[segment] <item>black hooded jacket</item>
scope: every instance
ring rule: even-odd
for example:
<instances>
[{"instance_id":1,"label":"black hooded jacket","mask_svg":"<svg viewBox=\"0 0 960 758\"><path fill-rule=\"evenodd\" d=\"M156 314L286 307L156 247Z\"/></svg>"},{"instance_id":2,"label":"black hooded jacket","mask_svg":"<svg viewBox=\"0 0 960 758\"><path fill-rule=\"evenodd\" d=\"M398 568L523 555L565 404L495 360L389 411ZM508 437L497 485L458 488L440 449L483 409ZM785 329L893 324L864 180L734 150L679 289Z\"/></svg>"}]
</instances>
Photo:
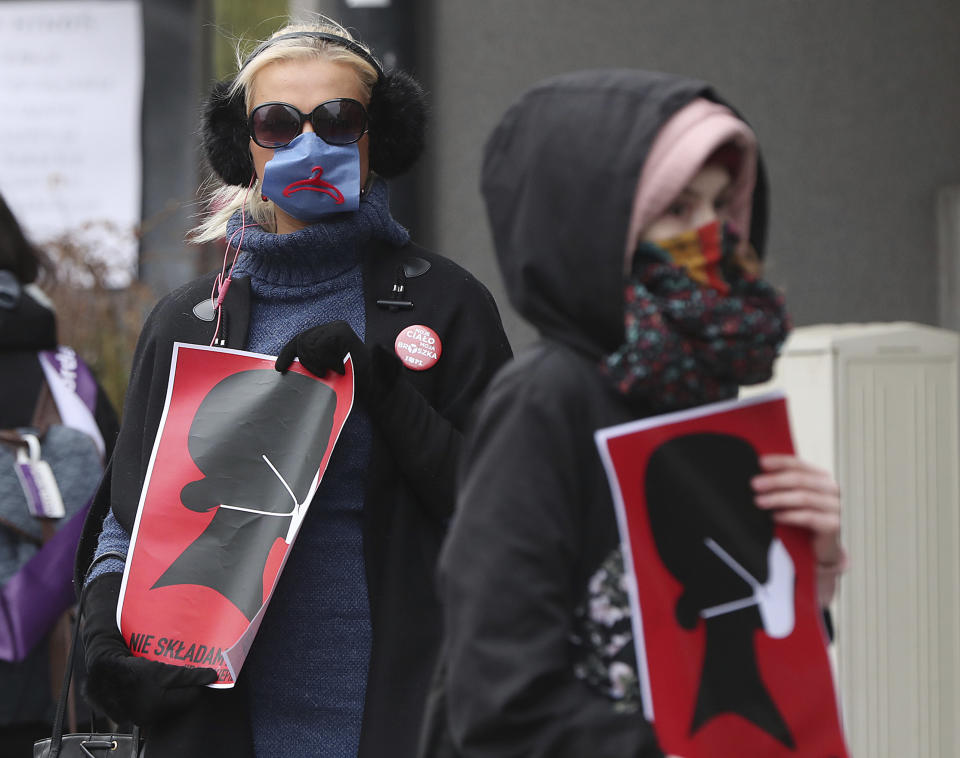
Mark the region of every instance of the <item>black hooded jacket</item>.
<instances>
[{"instance_id":1,"label":"black hooded jacket","mask_svg":"<svg viewBox=\"0 0 960 758\"><path fill-rule=\"evenodd\" d=\"M454 505L454 474L462 434L477 398L493 374L512 355L494 302L486 288L454 262L411 244L400 249L372 242L362 253L367 345L381 345L392 352L396 336L409 325L426 324L439 335L444 349L436 365L425 371L406 371L383 402L393 404L395 411L389 425L374 422L373 446L364 501L362 535L373 637L358 757L406 756L414 753L424 697L440 639L440 614L433 583L435 561ZM185 285L162 299L148 318L137 347L116 451L87 521L77 558L78 582L92 559L102 522L110 507L125 530L132 531L142 486L165 402L173 343L210 344L214 325L197 317L194 307L210 298L213 274ZM183 758L242 758L253 754L243 675L231 690L205 690L197 707L155 724L146 732L149 756ZM241 349L246 343L250 309L249 280L235 279L223 304L226 347ZM413 303L413 309L394 309L376 302L398 298L392 292L400 265L407 275L404 297Z\"/></svg>"},{"instance_id":2,"label":"black hooded jacket","mask_svg":"<svg viewBox=\"0 0 960 758\"><path fill-rule=\"evenodd\" d=\"M651 726L636 707L628 708L576 670L583 658L582 629L577 627L578 608L589 607L591 579L603 578L604 567L620 544L608 482L594 440L594 431L638 417L599 373L599 360L624 342L624 254L632 204L641 170L657 131L676 112L697 97L718 99L706 84L696 80L632 70L596 70L563 75L535 86L510 108L486 144L481 182L498 257L511 302L539 330L541 339L500 372L491 383L464 448L457 513L441 557L439 583L446 614L445 673L439 669L422 738L422 757L643 758L662 756ZM761 249L765 216L762 185L754 199L754 243ZM624 654L636 665L630 641Z\"/></svg>"}]
</instances>

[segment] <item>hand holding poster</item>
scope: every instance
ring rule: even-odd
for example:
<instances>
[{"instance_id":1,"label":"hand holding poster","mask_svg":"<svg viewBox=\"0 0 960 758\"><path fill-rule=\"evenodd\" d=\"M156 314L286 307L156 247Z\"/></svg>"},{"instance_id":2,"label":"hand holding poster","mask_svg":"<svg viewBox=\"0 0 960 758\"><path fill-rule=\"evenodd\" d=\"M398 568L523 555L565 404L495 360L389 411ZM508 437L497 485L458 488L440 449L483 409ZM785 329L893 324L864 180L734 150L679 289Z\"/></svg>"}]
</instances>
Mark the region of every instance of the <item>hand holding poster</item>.
<instances>
[{"instance_id":1,"label":"hand holding poster","mask_svg":"<svg viewBox=\"0 0 960 758\"><path fill-rule=\"evenodd\" d=\"M719 403L597 431L596 438L611 484L628 569L635 641L645 716L652 722L663 752L688 758L816 756L820 758L846 758L847 754L839 722L836 697L817 597L813 554L809 531L774 524L771 514L756 507L750 480L760 472L759 455L793 452L784 397L769 394L748 401Z\"/></svg>"},{"instance_id":2,"label":"hand holding poster","mask_svg":"<svg viewBox=\"0 0 960 758\"><path fill-rule=\"evenodd\" d=\"M131 542L117 614L122 635L135 655L169 664L211 667L218 671L218 686L232 686L258 629L269 600L353 402L353 368L348 356L343 377L334 373L331 379L319 379L295 362L284 375L274 369L275 358L240 351L176 343L174 348L167 399L142 492Z\"/></svg>"}]
</instances>

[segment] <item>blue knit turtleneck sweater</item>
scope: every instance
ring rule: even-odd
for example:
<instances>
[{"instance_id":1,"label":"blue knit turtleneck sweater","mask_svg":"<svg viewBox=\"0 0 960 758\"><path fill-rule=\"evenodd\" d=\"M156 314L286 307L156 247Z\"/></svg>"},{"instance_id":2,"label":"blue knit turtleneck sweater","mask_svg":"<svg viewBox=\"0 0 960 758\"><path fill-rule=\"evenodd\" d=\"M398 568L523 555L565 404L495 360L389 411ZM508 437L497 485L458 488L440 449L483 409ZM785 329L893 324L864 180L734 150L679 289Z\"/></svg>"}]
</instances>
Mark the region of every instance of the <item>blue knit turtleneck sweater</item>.
<instances>
[{"instance_id":1,"label":"blue knit turtleneck sweater","mask_svg":"<svg viewBox=\"0 0 960 758\"><path fill-rule=\"evenodd\" d=\"M356 755L359 743L371 642L371 631L361 528L365 480L371 449L371 421L362 407L354 405L302 526L240 677L248 690L256 754L330 758ZM347 321L362 339L365 333L363 284L359 253L362 243L375 237L400 246L410 239L406 231L390 217L386 184L378 179L366 194L357 212L338 215L294 233L283 235L270 234L255 225L246 227L233 276L250 278L252 299L247 350L275 355L288 340L307 327L339 319ZM105 521L98 552L125 547L123 538L129 539L111 513ZM228 223L228 238L239 243L241 219L239 212Z\"/></svg>"}]
</instances>

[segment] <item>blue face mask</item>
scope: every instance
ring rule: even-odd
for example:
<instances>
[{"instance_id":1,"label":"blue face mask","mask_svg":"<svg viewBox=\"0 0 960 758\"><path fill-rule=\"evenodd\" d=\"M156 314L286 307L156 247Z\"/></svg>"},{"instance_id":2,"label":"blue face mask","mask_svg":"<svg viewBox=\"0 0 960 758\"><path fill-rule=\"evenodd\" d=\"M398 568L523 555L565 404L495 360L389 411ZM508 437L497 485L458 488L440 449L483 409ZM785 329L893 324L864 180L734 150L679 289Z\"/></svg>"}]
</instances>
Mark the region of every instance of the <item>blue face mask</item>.
<instances>
[{"instance_id":1,"label":"blue face mask","mask_svg":"<svg viewBox=\"0 0 960 758\"><path fill-rule=\"evenodd\" d=\"M276 149L273 156L265 165L262 187L263 194L293 218L306 222L315 222L330 214L355 211L359 208L360 194L360 170L359 149L357 143L343 146L330 145L311 132L303 132L287 145Z\"/></svg>"}]
</instances>

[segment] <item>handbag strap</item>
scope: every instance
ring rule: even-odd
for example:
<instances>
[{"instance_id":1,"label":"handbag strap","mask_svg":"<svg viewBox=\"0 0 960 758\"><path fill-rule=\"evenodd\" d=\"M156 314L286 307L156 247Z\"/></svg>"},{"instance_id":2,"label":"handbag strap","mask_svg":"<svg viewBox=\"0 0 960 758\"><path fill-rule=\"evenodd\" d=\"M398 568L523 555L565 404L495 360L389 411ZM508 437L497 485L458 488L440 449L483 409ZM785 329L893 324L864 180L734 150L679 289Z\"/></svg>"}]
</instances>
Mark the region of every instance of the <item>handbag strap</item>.
<instances>
[{"instance_id":1,"label":"handbag strap","mask_svg":"<svg viewBox=\"0 0 960 758\"><path fill-rule=\"evenodd\" d=\"M62 423L61 416L50 388L48 382L44 379L39 390L29 426L31 430L36 430L36 436L40 439L44 438L51 425ZM15 524L5 519L0 516L0 525L12 531L19 537L39 547L52 537L55 530L51 518L37 518L41 523L42 538L38 539ZM0 442L14 448L27 448L27 441L17 428L0 429Z\"/></svg>"},{"instance_id":2,"label":"handbag strap","mask_svg":"<svg viewBox=\"0 0 960 758\"><path fill-rule=\"evenodd\" d=\"M55 424L62 424L62 418L51 390L48 382L44 381L38 394L31 423L31 426L39 431L39 436L44 436L50 427Z\"/></svg>"},{"instance_id":3,"label":"handbag strap","mask_svg":"<svg viewBox=\"0 0 960 758\"><path fill-rule=\"evenodd\" d=\"M127 556L117 551L108 551L96 557L91 563L86 572L80 596L80 601L74 624L74 629L64 673L63 683L57 705L50 750L47 758L58 758L60 752L63 735L63 722L67 707L68 694L74 666L75 656L79 638L80 627L86 595L88 577L95 566L101 561L108 558L117 558L125 562ZM139 727L134 725L133 732L134 744L139 745Z\"/></svg>"}]
</instances>

